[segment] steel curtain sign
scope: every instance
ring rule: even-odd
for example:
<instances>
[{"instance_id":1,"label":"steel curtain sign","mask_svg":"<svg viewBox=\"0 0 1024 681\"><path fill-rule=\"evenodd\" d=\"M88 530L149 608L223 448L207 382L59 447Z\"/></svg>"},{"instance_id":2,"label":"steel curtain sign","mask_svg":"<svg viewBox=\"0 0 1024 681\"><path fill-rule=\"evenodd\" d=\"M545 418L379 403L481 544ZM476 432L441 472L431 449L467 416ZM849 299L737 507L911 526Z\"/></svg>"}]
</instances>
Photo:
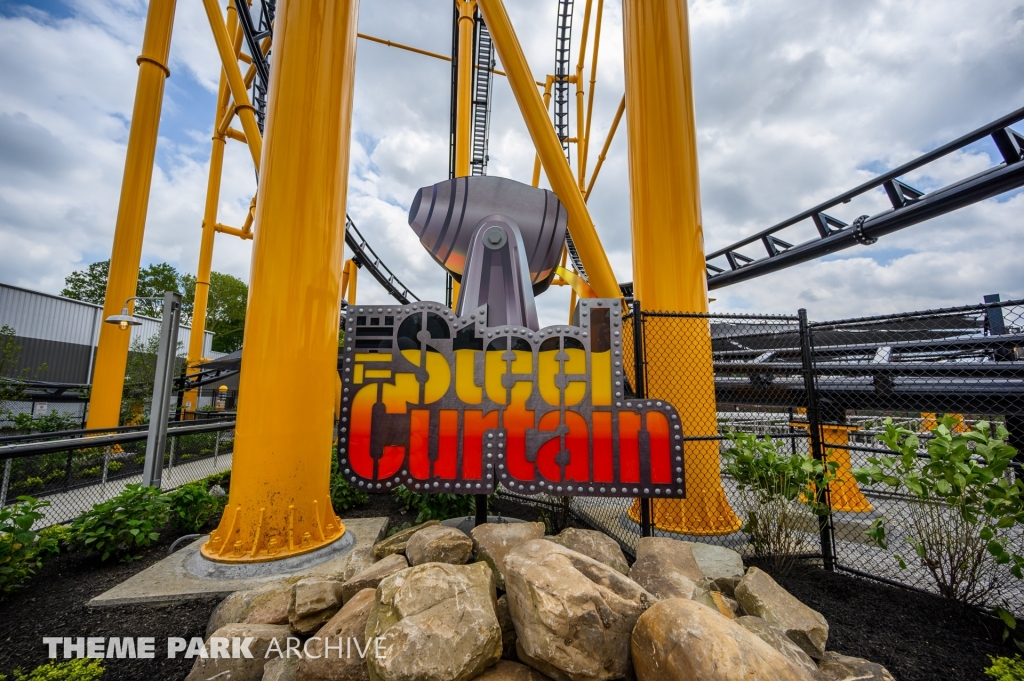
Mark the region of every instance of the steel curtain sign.
<instances>
[{"instance_id":1,"label":"steel curtain sign","mask_svg":"<svg viewBox=\"0 0 1024 681\"><path fill-rule=\"evenodd\" d=\"M385 490L401 485L417 491L480 494L493 492L497 481L511 491L528 494L685 497L685 482L680 417L666 401L626 399L620 303L617 299L587 299L580 306L579 326L553 326L536 331L517 326L486 327L484 306L461 319L442 304L425 302L404 306L354 306L348 307L342 365L342 407L339 425L339 453L343 473L358 487Z\"/></svg>"}]
</instances>

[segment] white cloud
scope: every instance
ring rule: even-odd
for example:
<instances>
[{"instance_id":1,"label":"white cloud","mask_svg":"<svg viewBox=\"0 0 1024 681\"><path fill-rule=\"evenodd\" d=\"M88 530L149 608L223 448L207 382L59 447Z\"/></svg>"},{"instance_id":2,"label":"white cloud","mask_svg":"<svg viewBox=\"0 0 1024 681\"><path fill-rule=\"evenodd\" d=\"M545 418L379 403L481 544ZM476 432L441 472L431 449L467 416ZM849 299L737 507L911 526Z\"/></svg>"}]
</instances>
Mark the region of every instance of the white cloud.
<instances>
[{"instance_id":1,"label":"white cloud","mask_svg":"<svg viewBox=\"0 0 1024 681\"><path fill-rule=\"evenodd\" d=\"M998 0L942 1L692 0L691 37L706 246L717 248L781 220L1021 105L1024 84L1012 64L1024 62L1024 6ZM57 292L69 271L110 254L145 11L141 0L69 0L70 17L58 18L10 5L0 15L0 215L0 281ZM717 291L714 310L789 312L804 305L816 319L976 302L984 292L1024 295L1024 278L1013 259L1024 234L1020 195L981 204L883 238L879 243ZM405 283L424 297L443 298L443 276L406 226L406 212L415 190L448 177L450 64L372 43L359 43L348 210L374 248ZM201 2L178 3L166 102L143 256L145 261L165 260L192 272L196 266L218 63ZM362 2L359 31L445 54L451 51L451 4L413 0ZM611 263L621 280L631 279L628 178L623 122L597 183L590 205ZM507 83L494 77L489 173L529 182L535 154ZM621 8L609 0L605 11L589 166L593 167L623 90ZM541 78L553 67L554 0L507 3L535 77ZM237 226L243 219L255 185L247 150L238 142L229 142L219 220ZM987 167L992 149L981 146L943 160L907 180L929 190ZM221 235L217 240L214 268L247 278L251 243ZM568 291L552 290L538 300L544 323L560 323L567 313ZM845 220L886 207L877 192L836 212ZM387 295L365 273L360 279L360 301L387 302ZM584 3L577 3L574 34L578 41Z\"/></svg>"}]
</instances>

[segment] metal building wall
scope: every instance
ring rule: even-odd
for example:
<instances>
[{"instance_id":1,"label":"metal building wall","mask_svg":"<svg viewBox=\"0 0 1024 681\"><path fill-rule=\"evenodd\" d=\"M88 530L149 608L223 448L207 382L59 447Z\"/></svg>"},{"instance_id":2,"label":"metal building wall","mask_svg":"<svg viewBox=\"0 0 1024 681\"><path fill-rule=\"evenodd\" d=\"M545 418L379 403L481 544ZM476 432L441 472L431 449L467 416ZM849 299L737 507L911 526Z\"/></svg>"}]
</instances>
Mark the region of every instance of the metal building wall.
<instances>
[{"instance_id":1,"label":"metal building wall","mask_svg":"<svg viewBox=\"0 0 1024 681\"><path fill-rule=\"evenodd\" d=\"M17 366L7 372L11 376L20 376L27 369L26 378L50 382L89 383L91 379L91 370L102 317L102 306L0 283L0 326L9 326L15 330L16 341L22 348ZM161 320L139 316L143 323L131 329L133 344L159 334ZM184 356L188 346L191 328L183 325L179 331L179 355ZM211 357L213 333L207 332L204 338L204 356ZM49 367L46 372L36 372L37 368L44 363Z\"/></svg>"}]
</instances>

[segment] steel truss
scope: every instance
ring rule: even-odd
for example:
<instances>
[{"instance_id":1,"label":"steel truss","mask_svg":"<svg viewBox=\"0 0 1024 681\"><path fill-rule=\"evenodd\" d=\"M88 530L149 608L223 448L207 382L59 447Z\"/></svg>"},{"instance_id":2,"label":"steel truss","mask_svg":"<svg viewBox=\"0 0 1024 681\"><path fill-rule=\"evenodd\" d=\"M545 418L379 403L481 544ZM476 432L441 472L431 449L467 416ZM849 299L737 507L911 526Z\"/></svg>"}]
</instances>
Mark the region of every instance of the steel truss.
<instances>
[{"instance_id":1,"label":"steel truss","mask_svg":"<svg viewBox=\"0 0 1024 681\"><path fill-rule=\"evenodd\" d=\"M1024 136L1008 127L1024 119L1022 108L831 199L760 232L712 253L706 257L709 289L714 289L754 278L857 245L872 245L882 236L969 205L1024 186ZM985 171L928 193L917 190L899 178L942 157L987 138L991 138L1004 161ZM831 210L879 187L884 190L893 207L873 216L864 215L849 224L827 214ZM813 223L818 234L816 238L795 245L778 237L781 231L808 220ZM741 249L758 243L763 247L765 252L761 257L740 253Z\"/></svg>"}]
</instances>

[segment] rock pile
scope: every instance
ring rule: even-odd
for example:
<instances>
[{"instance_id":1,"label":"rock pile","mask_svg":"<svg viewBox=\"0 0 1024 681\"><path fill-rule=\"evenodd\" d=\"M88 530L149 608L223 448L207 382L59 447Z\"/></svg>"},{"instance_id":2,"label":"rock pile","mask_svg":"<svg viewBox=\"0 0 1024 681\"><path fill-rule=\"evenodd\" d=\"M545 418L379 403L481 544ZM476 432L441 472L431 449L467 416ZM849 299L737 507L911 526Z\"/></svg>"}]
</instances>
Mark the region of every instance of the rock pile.
<instances>
[{"instance_id":1,"label":"rock pile","mask_svg":"<svg viewBox=\"0 0 1024 681\"><path fill-rule=\"evenodd\" d=\"M572 529L546 538L541 523L488 524L473 529L471 535L433 522L404 530L374 545L354 549L338 575L286 579L229 596L213 611L207 631L207 656L196 659L189 681L230 674L232 681L524 681L704 680L761 679L768 681L893 681L881 665L827 651L828 622L756 567L745 571L739 554L724 548L663 538L642 538L636 547L636 560L631 567L617 542L600 532ZM232 639L250 639L251 658L219 657L213 653Z\"/></svg>"}]
</instances>

